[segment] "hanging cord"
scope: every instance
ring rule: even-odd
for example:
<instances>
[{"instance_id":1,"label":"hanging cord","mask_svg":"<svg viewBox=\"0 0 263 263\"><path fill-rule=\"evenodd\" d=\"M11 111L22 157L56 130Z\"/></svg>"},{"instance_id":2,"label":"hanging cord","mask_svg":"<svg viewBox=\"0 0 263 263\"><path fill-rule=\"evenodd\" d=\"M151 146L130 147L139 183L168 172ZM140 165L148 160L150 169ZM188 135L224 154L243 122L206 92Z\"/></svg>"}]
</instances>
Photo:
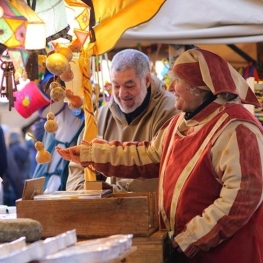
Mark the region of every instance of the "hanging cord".
<instances>
[{"instance_id":1,"label":"hanging cord","mask_svg":"<svg viewBox=\"0 0 263 263\"><path fill-rule=\"evenodd\" d=\"M98 115L98 107L99 91L99 80L97 63L96 64L97 54L95 58L93 55L92 60L92 69L93 83L95 95L95 99L96 111L95 118L97 121ZM97 74L96 72L97 70Z\"/></svg>"},{"instance_id":2,"label":"hanging cord","mask_svg":"<svg viewBox=\"0 0 263 263\"><path fill-rule=\"evenodd\" d=\"M103 98L103 102L105 102L106 101L105 96L105 84L103 74L103 69L102 60L102 56L100 56L100 63L101 61L100 66L101 77L102 83L102 88Z\"/></svg>"}]
</instances>

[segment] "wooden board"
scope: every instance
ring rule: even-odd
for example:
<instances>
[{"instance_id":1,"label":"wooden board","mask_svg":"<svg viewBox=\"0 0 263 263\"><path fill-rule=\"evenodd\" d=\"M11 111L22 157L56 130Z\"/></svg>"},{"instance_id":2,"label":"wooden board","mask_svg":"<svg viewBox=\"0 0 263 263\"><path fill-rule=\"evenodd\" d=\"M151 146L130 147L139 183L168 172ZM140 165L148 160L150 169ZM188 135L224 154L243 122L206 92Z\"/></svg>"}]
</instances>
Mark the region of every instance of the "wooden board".
<instances>
[{"instance_id":1,"label":"wooden board","mask_svg":"<svg viewBox=\"0 0 263 263\"><path fill-rule=\"evenodd\" d=\"M28 200L33 199L34 196L38 194L42 194L43 192L44 185L45 179L45 177L39 177L41 178L37 178L25 180L25 182L22 196L22 200Z\"/></svg>"}]
</instances>

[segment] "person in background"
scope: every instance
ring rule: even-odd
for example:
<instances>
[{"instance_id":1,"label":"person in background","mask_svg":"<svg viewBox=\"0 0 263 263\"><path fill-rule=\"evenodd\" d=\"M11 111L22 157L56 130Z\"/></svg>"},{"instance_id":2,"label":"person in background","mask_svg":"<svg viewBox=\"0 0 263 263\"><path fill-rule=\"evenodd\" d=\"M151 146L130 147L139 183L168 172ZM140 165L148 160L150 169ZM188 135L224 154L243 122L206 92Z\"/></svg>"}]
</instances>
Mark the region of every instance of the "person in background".
<instances>
[{"instance_id":1,"label":"person in background","mask_svg":"<svg viewBox=\"0 0 263 263\"><path fill-rule=\"evenodd\" d=\"M3 204L3 193L2 178L7 168L7 155L5 139L4 133L1 124L0 127L0 175L1 179L0 186L0 204Z\"/></svg>"},{"instance_id":2,"label":"person in background","mask_svg":"<svg viewBox=\"0 0 263 263\"><path fill-rule=\"evenodd\" d=\"M164 89L161 80L150 74L150 63L148 57L143 53L134 49L125 49L116 54L112 59L110 75L112 86L112 93L111 100L99 109L97 124L99 137L103 138L107 140L132 141L151 140L166 120L179 113L174 107L175 99L174 95ZM118 182L118 190L137 191L157 191L158 179L145 180L124 180ZM67 190L76 190L84 188L84 171L82 166L70 161L69 168L69 174L66 187ZM110 183L116 184L115 178ZM107 172L104 171L104 175L107 176ZM104 179L100 177L97 179Z\"/></svg>"},{"instance_id":3,"label":"person in background","mask_svg":"<svg viewBox=\"0 0 263 263\"><path fill-rule=\"evenodd\" d=\"M36 124L34 132L35 137L39 139L43 144L45 149L50 153L52 157L50 162L42 164L38 163L32 177L33 178L45 177L44 188L44 192L62 191L66 190L66 183L68 175L68 166L69 162L63 159L59 156L55 150L55 146L66 147L72 146L77 144L77 139L84 126L84 120L73 114L72 110L68 107L68 103L64 102L55 102L52 106L53 112L55 116L55 120L58 126L58 130L53 133L49 133L45 130L44 125L46 123L46 119L37 123ZM50 106L48 105L40 112L40 116L46 116Z\"/></svg>"},{"instance_id":4,"label":"person in background","mask_svg":"<svg viewBox=\"0 0 263 263\"><path fill-rule=\"evenodd\" d=\"M91 164L97 171L106 172L108 176L114 176L135 178L139 177L150 178L159 176L159 202L160 228L168 230L172 250L170 262L191 263L211 262L216 263L259 263L263 262L263 203L263 128L257 119L244 107L242 103L259 106L259 102L245 80L233 67L217 54L201 49L193 49L183 53L177 58L171 71L171 89L177 98L175 104L176 108L182 112L165 123L153 140L138 142L123 142L113 141L109 142L99 139L88 142L83 141L80 145L66 149L56 149L63 158L79 163L84 167Z\"/></svg>"},{"instance_id":5,"label":"person in background","mask_svg":"<svg viewBox=\"0 0 263 263\"><path fill-rule=\"evenodd\" d=\"M22 197L22 194L25 180L29 178L30 168L30 161L29 150L26 148L21 135L17 132L10 132L8 137L7 158L8 164L7 168L3 177L3 187L4 203L5 205L14 206L16 200Z\"/></svg>"},{"instance_id":6,"label":"person in background","mask_svg":"<svg viewBox=\"0 0 263 263\"><path fill-rule=\"evenodd\" d=\"M6 147L5 138L3 130L0 124L0 177L2 177L7 167L7 162Z\"/></svg>"}]
</instances>

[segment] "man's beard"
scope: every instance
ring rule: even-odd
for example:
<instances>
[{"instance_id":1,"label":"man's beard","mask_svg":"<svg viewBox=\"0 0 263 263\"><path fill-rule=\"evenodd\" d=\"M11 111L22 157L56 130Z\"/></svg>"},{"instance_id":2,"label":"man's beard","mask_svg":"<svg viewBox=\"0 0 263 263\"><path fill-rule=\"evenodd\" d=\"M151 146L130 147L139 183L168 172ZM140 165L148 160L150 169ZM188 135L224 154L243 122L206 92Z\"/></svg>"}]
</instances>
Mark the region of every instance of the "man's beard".
<instances>
[{"instance_id":1,"label":"man's beard","mask_svg":"<svg viewBox=\"0 0 263 263\"><path fill-rule=\"evenodd\" d=\"M134 101L134 104L130 107L123 106L120 102L119 98L113 93L113 97L114 101L118 104L122 112L126 113L130 113L137 109L143 102L145 98L147 93L147 89L143 89L140 93L136 98L132 97Z\"/></svg>"}]
</instances>

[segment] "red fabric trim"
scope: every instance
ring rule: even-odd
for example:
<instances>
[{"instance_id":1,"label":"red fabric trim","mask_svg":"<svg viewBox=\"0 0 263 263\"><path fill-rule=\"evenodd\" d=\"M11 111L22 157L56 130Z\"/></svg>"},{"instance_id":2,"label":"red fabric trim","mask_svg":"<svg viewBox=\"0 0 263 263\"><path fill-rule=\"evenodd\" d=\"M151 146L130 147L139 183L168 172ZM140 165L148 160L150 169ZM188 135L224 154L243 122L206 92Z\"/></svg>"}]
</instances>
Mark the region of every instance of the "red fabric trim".
<instances>
[{"instance_id":1,"label":"red fabric trim","mask_svg":"<svg viewBox=\"0 0 263 263\"><path fill-rule=\"evenodd\" d=\"M194 62L190 63L184 63L175 65L172 70L177 76L181 78L187 82L191 85L195 87L202 86L206 86L206 85L203 81L198 62Z\"/></svg>"}]
</instances>

